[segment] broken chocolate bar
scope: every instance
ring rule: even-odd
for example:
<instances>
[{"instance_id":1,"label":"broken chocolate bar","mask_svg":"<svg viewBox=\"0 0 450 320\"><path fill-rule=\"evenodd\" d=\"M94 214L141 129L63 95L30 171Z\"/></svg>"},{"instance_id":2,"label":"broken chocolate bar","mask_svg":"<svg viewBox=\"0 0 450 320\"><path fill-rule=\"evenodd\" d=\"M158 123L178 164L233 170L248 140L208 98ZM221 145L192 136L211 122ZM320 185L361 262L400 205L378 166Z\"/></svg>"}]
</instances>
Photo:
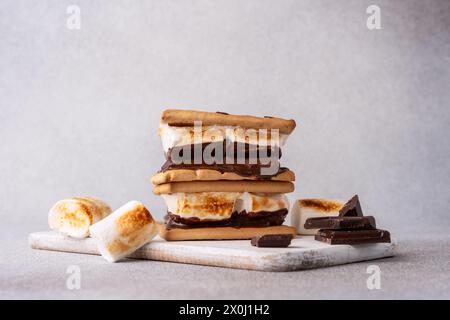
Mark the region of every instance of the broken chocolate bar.
<instances>
[{"instance_id":1,"label":"broken chocolate bar","mask_svg":"<svg viewBox=\"0 0 450 320\"><path fill-rule=\"evenodd\" d=\"M358 217L351 217L323 217L311 218L307 219L304 225L304 229L327 229L338 230L349 229L353 230L370 229L376 229L376 224L374 216Z\"/></svg>"},{"instance_id":2,"label":"broken chocolate bar","mask_svg":"<svg viewBox=\"0 0 450 320\"><path fill-rule=\"evenodd\" d=\"M339 217L361 217L364 215L363 214L359 200L358 195L355 195L343 206L339 212Z\"/></svg>"},{"instance_id":3,"label":"broken chocolate bar","mask_svg":"<svg viewBox=\"0 0 450 320\"><path fill-rule=\"evenodd\" d=\"M293 237L293 235L291 234L270 234L268 235L259 236L251 238L251 243L253 246L262 247L288 247L290 244Z\"/></svg>"},{"instance_id":4,"label":"broken chocolate bar","mask_svg":"<svg viewBox=\"0 0 450 320\"><path fill-rule=\"evenodd\" d=\"M391 243L389 231L379 229L369 230L322 230L321 228L315 236L315 240L325 242L329 244L344 244L353 245L357 244L380 243Z\"/></svg>"}]
</instances>

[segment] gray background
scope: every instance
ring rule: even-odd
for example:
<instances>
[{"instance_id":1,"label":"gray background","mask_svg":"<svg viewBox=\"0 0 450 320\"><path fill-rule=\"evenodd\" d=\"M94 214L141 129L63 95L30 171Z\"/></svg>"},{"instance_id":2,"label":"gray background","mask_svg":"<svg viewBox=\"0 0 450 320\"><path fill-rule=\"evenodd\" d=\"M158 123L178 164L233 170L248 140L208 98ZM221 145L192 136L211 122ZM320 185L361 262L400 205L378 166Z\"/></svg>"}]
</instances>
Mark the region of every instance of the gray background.
<instances>
[{"instance_id":1,"label":"gray background","mask_svg":"<svg viewBox=\"0 0 450 320\"><path fill-rule=\"evenodd\" d=\"M97 195L116 207L132 199L143 201L155 217L162 217L165 210L162 200L152 194L149 179L164 161L157 130L160 112L167 107L188 108L244 114L271 115L296 119L298 125L285 147L282 163L297 173L296 190L291 199L310 197L346 199L355 193L359 194L365 211L376 216L380 226L388 229L401 240L419 241L421 237L442 239L449 232L450 172L449 158L450 100L450 1L302 1L298 0L156 1L3 1L0 5L0 222L2 245L8 247L1 262L3 285L1 292L6 297L20 297L32 293L34 298L58 296L51 285L47 296L37 289L27 290L31 285L27 276L15 278L18 274L45 270L46 253L35 253L26 247L26 237L29 232L47 229L46 215L52 204L59 199L76 195ZM369 31L366 26L366 7L374 3L381 7L382 30ZM81 7L81 30L68 30L66 8L71 3ZM190 297L225 297L228 289L197 292L192 282ZM179 291L155 296L137 294L133 297L181 297ZM392 297L399 297L399 283L390 292ZM440 267L449 272L448 254ZM104 290L105 297L124 297ZM203 267L184 266L190 273ZM430 264L430 257L416 260ZM300 297L293 294L284 294L288 298ZM403 248L414 248L410 241ZM441 290L448 295L448 285ZM448 277L438 283L449 283Z\"/></svg>"}]
</instances>

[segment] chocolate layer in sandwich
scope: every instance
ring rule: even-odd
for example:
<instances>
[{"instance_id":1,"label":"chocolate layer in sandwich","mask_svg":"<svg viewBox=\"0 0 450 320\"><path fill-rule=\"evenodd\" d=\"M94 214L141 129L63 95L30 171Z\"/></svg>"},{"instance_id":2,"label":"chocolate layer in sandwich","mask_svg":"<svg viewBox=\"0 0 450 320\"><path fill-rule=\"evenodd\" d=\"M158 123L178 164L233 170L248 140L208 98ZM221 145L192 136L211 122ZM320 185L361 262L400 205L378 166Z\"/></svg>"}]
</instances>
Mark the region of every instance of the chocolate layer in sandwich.
<instances>
[{"instance_id":1,"label":"chocolate layer in sandwich","mask_svg":"<svg viewBox=\"0 0 450 320\"><path fill-rule=\"evenodd\" d=\"M219 171L220 173L231 172L238 174L245 177L254 176L263 179L269 179L274 176L289 170L279 166L278 160L281 156L281 152L278 147L272 148L268 145L265 151L261 153L261 146L234 142L228 145L225 141L222 142L205 143L201 144L176 147L169 149L166 155L166 161L161 168L159 172L178 169L188 169L192 170L201 169L207 169ZM195 148L203 150L199 156L202 163L196 163L194 157L196 157ZM212 148L207 152L211 156L207 163L204 158L204 152L207 147ZM261 174L263 168L272 168L275 170L270 170L273 174ZM191 154L184 155L185 148L189 148ZM216 147L221 149L216 153ZM274 166L272 161L277 161ZM232 153L229 149L233 149ZM277 154L271 152L279 152ZM271 158L273 154L274 158Z\"/></svg>"},{"instance_id":2,"label":"chocolate layer in sandwich","mask_svg":"<svg viewBox=\"0 0 450 320\"><path fill-rule=\"evenodd\" d=\"M272 175L262 175L262 168L266 167L268 168L271 166L264 166L260 164L214 164L210 165L204 164L174 164L171 160L167 160L161 168L160 172L165 172L169 170L184 169L194 170L201 169L205 169L214 170L218 171L222 173L228 172L232 172L244 177L249 177L254 176L260 179L269 179L274 176L278 175L284 172L289 171L289 169L285 167L279 167L277 171Z\"/></svg>"},{"instance_id":3,"label":"chocolate layer in sandwich","mask_svg":"<svg viewBox=\"0 0 450 320\"><path fill-rule=\"evenodd\" d=\"M203 156L206 148L210 148L207 152L211 154L211 156L217 160L221 160L226 161L227 157L231 160L243 159L260 158L272 158L270 157L282 158L281 150L279 147L263 146L245 143L236 142L230 143L224 140L220 142L208 142L200 144L194 144L174 147L169 149L166 154L166 159L171 159L175 156L181 159L184 155L184 151L190 149L190 155L191 163L194 159L195 152L201 150ZM218 154L216 158L216 150Z\"/></svg>"},{"instance_id":4,"label":"chocolate layer in sandwich","mask_svg":"<svg viewBox=\"0 0 450 320\"><path fill-rule=\"evenodd\" d=\"M188 218L184 218L178 215L173 214L169 212L165 217L166 229L179 228L190 228L213 227L265 227L282 225L288 212L287 208L274 211L260 211L256 213L243 211L233 213L230 218L222 220L201 220L195 217Z\"/></svg>"}]
</instances>

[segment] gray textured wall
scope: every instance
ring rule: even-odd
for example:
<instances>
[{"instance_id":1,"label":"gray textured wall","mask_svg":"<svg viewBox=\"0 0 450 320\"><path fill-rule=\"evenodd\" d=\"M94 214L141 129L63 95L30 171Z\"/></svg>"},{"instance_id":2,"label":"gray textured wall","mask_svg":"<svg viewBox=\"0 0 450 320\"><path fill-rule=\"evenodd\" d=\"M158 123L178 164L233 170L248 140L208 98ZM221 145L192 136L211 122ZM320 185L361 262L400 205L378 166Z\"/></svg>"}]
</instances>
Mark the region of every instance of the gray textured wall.
<instances>
[{"instance_id":1,"label":"gray textured wall","mask_svg":"<svg viewBox=\"0 0 450 320\"><path fill-rule=\"evenodd\" d=\"M216 1L33 1L1 0L0 7L0 212L2 229L27 232L45 228L48 208L59 198L82 194L98 195L116 207L131 199L142 200L157 217L164 213L163 201L152 194L149 178L164 161L161 145L156 131L161 110L166 107L191 107L205 110L296 118L298 126L285 148L283 162L298 174L297 191L290 197L328 197L345 199L358 192L366 211L377 216L380 225L400 233L435 226L449 230L450 174L450 142L450 1L362 1L238 0ZM381 6L382 30L369 31L366 26L366 9L371 3ZM81 7L81 30L68 30L66 8L71 3Z\"/></svg>"}]
</instances>

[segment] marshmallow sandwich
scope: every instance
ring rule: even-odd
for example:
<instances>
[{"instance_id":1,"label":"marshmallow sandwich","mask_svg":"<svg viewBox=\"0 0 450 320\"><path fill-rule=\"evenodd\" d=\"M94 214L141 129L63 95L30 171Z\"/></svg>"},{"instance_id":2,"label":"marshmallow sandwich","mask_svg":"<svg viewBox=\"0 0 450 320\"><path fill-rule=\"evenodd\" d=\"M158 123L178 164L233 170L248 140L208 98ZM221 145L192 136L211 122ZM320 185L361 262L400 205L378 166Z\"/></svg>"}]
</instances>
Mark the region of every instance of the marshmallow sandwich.
<instances>
[{"instance_id":1,"label":"marshmallow sandwich","mask_svg":"<svg viewBox=\"0 0 450 320\"><path fill-rule=\"evenodd\" d=\"M152 177L153 191L165 200L168 210L164 224L161 228L160 235L167 240L224 239L246 239L256 235L271 233L295 233L293 229L282 225L289 209L289 204L285 194L294 191L295 174L288 169L280 166L281 149L295 126L295 121L269 117L238 116L220 113L180 110L165 110L162 115L159 130L166 160L160 171Z\"/></svg>"}]
</instances>

